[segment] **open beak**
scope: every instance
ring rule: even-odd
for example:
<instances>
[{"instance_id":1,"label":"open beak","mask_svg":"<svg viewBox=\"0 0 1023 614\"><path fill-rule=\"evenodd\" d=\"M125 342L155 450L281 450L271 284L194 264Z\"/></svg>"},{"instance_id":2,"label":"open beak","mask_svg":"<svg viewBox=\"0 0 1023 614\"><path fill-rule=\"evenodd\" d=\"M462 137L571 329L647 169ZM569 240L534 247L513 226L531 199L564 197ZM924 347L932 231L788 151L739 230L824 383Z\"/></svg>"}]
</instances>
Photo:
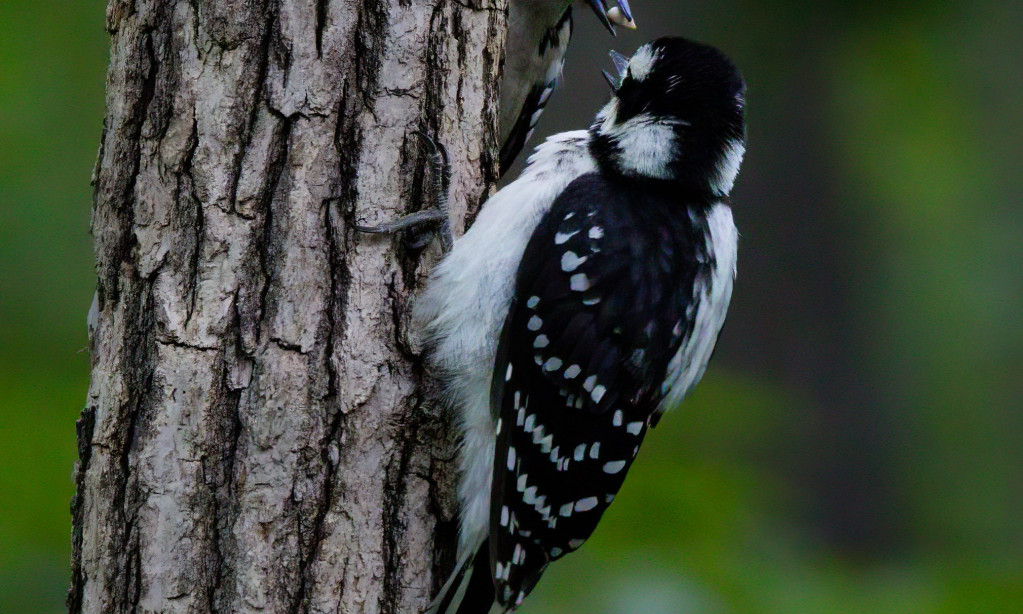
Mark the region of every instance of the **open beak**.
<instances>
[{"instance_id":1,"label":"open beak","mask_svg":"<svg viewBox=\"0 0 1023 614\"><path fill-rule=\"evenodd\" d=\"M586 2L594 12L598 19L612 35L617 35L614 26L617 25L630 29L635 29L636 26L627 0L618 0L618 6L608 9L607 0L586 0Z\"/></svg>"},{"instance_id":2,"label":"open beak","mask_svg":"<svg viewBox=\"0 0 1023 614\"><path fill-rule=\"evenodd\" d=\"M613 92L617 92L628 70L629 58L611 49L609 54L617 72L617 76L613 76L606 71L602 71L603 76L611 88Z\"/></svg>"}]
</instances>

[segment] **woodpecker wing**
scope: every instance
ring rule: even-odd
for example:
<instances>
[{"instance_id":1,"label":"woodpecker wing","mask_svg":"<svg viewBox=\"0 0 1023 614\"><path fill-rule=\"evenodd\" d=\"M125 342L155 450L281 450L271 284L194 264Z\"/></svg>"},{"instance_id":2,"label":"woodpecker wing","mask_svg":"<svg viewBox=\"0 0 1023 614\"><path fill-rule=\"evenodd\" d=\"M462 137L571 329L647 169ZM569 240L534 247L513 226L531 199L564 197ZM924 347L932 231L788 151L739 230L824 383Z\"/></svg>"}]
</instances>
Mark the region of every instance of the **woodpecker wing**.
<instances>
[{"instance_id":1,"label":"woodpecker wing","mask_svg":"<svg viewBox=\"0 0 1023 614\"><path fill-rule=\"evenodd\" d=\"M502 333L494 371L491 405L499 418L490 524L490 554L498 600L510 607L531 591L547 563L577 548L587 539L623 482L660 401L668 364L693 328L699 284L710 276L712 267L703 204L687 205L678 195L592 174L577 178L555 202L532 235L519 268L515 294Z\"/></svg>"}]
</instances>

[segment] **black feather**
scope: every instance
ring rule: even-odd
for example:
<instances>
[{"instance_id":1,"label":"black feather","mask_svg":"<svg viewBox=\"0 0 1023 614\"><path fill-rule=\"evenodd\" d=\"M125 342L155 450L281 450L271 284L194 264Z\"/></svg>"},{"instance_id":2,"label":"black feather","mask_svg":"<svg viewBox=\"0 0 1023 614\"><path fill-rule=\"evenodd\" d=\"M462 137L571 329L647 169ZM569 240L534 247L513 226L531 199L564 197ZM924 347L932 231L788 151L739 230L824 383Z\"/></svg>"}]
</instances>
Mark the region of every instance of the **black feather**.
<instances>
[{"instance_id":1,"label":"black feather","mask_svg":"<svg viewBox=\"0 0 1023 614\"><path fill-rule=\"evenodd\" d=\"M659 404L668 364L679 348L684 337L672 334L681 320L691 329L697 280L712 273L705 217L711 202L648 181L642 188L624 179L591 174L574 180L555 202L533 233L519 268L515 295L501 335L491 399L501 421L495 456L490 529L490 560L499 604L512 608L535 584L549 562L578 547L587 539L624 479Z\"/></svg>"}]
</instances>

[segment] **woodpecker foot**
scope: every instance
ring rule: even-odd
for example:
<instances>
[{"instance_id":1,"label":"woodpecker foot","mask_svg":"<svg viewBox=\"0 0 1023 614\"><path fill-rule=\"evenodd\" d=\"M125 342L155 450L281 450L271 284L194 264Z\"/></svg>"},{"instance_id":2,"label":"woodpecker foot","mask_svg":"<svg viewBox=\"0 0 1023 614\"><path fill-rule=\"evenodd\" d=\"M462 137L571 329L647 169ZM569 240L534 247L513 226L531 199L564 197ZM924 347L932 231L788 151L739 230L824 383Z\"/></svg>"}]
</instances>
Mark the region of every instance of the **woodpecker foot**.
<instances>
[{"instance_id":1,"label":"woodpecker foot","mask_svg":"<svg viewBox=\"0 0 1023 614\"><path fill-rule=\"evenodd\" d=\"M425 133L417 130L412 133L424 140L429 150L429 178L427 184L427 191L434 204L433 208L416 212L395 221L375 226L355 226L356 231L373 234L392 234L404 231L410 233L408 246L413 249L421 249L427 246L435 233L439 239L443 253L449 252L453 245L453 240L448 209L449 193L451 178L451 170L446 148Z\"/></svg>"}]
</instances>

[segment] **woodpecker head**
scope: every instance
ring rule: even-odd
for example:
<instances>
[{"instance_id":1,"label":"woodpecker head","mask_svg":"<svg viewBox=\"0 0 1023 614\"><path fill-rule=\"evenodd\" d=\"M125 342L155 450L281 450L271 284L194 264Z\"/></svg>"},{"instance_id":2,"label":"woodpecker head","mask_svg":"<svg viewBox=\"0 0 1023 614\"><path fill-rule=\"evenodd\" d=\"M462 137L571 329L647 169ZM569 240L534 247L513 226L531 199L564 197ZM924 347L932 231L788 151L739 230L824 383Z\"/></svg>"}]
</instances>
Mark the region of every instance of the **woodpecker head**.
<instances>
[{"instance_id":1,"label":"woodpecker head","mask_svg":"<svg viewBox=\"0 0 1023 614\"><path fill-rule=\"evenodd\" d=\"M604 171L628 177L666 180L718 196L726 196L731 189L745 150L745 84L738 70L724 54L715 48L681 38L662 38L642 46L630 59L611 53L619 74L617 78L604 73L614 92L612 99L598 114L591 130L591 151Z\"/></svg>"}]
</instances>

